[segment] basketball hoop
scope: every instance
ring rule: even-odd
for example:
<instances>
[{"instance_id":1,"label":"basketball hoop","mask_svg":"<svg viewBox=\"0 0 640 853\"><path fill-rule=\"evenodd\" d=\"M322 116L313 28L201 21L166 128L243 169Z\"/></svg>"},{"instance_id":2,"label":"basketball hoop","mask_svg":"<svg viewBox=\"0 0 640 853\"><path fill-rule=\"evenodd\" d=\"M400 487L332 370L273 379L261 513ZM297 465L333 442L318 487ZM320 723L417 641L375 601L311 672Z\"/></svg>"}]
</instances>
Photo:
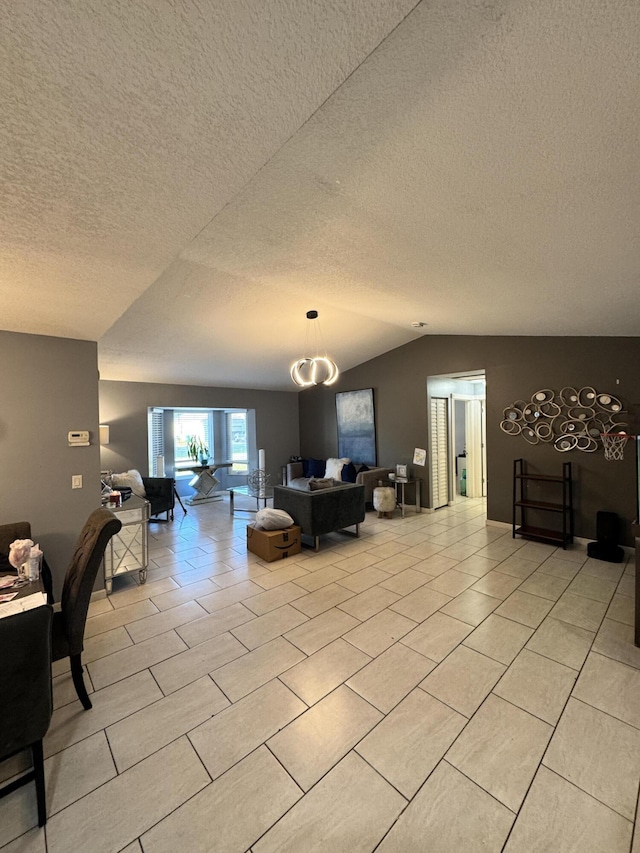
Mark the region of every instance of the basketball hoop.
<instances>
[{"instance_id":1,"label":"basketball hoop","mask_svg":"<svg viewBox=\"0 0 640 853\"><path fill-rule=\"evenodd\" d=\"M610 461L618 461L624 459L624 449L628 439L636 437L623 432L617 433L601 433L601 438L603 443L605 460Z\"/></svg>"}]
</instances>

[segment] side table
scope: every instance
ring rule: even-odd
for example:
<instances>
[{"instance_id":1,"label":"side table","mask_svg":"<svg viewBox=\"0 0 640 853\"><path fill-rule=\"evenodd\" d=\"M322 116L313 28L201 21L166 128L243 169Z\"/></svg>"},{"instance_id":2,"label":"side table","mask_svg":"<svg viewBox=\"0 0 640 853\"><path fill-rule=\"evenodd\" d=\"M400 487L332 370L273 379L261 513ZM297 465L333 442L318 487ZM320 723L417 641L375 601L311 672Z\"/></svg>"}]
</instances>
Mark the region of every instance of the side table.
<instances>
[{"instance_id":1,"label":"side table","mask_svg":"<svg viewBox=\"0 0 640 853\"><path fill-rule=\"evenodd\" d=\"M420 489L421 481L417 479L396 478L395 482L396 488L396 495L398 504L401 508L401 517L405 518L405 489L406 485L414 485L415 503L415 509L416 513L421 513Z\"/></svg>"},{"instance_id":2,"label":"side table","mask_svg":"<svg viewBox=\"0 0 640 853\"><path fill-rule=\"evenodd\" d=\"M145 583L147 577L148 561L148 523L150 515L150 502L133 494L122 506L112 510L122 524L121 530L110 539L106 549L103 560L106 592L111 595L114 576L133 571L138 571L140 583Z\"/></svg>"}]
</instances>

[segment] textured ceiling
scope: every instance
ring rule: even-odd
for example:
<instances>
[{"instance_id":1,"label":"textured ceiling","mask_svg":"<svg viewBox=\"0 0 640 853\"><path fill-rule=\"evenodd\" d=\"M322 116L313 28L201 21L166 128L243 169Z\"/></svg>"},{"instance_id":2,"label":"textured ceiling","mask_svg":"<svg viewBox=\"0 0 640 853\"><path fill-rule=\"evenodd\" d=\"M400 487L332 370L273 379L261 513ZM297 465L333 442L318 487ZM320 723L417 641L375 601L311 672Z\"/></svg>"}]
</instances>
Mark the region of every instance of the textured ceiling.
<instances>
[{"instance_id":1,"label":"textured ceiling","mask_svg":"<svg viewBox=\"0 0 640 853\"><path fill-rule=\"evenodd\" d=\"M98 340L102 378L289 389L288 365L304 348L307 309L318 309L326 346L344 370L424 334L638 335L640 298L640 5L634 0L495 0L351 0L294 0L148 3L32 1L0 8L0 61L9 71L1 83L0 176L3 200L0 210L0 324L3 329ZM415 319L429 324L419 332L409 326Z\"/></svg>"}]
</instances>

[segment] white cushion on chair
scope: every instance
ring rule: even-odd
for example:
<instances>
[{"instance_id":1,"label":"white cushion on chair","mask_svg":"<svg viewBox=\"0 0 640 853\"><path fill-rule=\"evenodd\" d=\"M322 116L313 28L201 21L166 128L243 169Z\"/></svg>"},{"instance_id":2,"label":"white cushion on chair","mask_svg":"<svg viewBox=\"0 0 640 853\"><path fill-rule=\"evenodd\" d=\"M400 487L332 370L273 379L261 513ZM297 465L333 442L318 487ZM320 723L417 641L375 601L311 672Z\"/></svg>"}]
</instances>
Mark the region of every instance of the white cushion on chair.
<instances>
[{"instance_id":1,"label":"white cushion on chair","mask_svg":"<svg viewBox=\"0 0 640 853\"><path fill-rule=\"evenodd\" d=\"M112 475L112 483L115 488L122 486L131 488L133 493L140 497L146 497L146 493L140 472L136 469L131 469L126 472Z\"/></svg>"}]
</instances>

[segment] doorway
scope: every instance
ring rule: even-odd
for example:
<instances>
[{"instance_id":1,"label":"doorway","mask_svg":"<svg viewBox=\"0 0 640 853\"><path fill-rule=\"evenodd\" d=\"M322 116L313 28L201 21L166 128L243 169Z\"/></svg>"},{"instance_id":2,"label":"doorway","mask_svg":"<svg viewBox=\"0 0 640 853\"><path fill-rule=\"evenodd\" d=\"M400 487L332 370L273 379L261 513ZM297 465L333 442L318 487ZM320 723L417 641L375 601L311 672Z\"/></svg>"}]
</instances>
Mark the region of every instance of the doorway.
<instances>
[{"instance_id":1,"label":"doorway","mask_svg":"<svg viewBox=\"0 0 640 853\"><path fill-rule=\"evenodd\" d=\"M462 373L427 377L429 449L429 474L430 496L429 507L434 510L469 498L486 497L487 489L486 466L486 413L485 406L486 384L484 369Z\"/></svg>"}]
</instances>

